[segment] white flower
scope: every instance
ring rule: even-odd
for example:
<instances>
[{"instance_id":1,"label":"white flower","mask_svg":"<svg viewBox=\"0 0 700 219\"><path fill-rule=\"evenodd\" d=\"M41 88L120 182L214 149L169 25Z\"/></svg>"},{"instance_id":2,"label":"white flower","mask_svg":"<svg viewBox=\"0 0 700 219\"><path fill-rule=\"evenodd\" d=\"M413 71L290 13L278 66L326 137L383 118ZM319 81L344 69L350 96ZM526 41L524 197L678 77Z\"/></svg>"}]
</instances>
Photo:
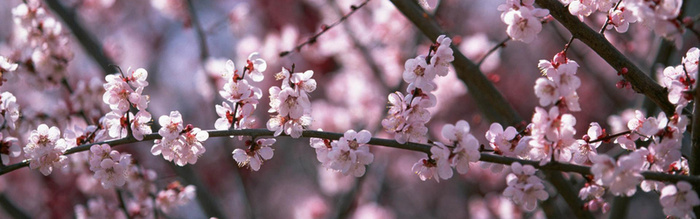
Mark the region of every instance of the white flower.
<instances>
[{"instance_id":1,"label":"white flower","mask_svg":"<svg viewBox=\"0 0 700 219\"><path fill-rule=\"evenodd\" d=\"M99 145L95 144L90 149L91 153L89 157L90 170L94 171L95 173L93 177L99 181L106 190L115 187L122 187L126 182L126 177L128 176L129 166L131 162L131 154L121 154L117 151L111 150L109 145L105 144Z\"/></svg>"},{"instance_id":2,"label":"white flower","mask_svg":"<svg viewBox=\"0 0 700 219\"><path fill-rule=\"evenodd\" d=\"M165 139L171 140L178 138L178 137L183 129L184 128L181 114L177 111L171 111L169 116L164 115L159 118L159 124L162 126L158 133Z\"/></svg>"},{"instance_id":3,"label":"white flower","mask_svg":"<svg viewBox=\"0 0 700 219\"><path fill-rule=\"evenodd\" d=\"M330 168L330 161L331 161L328 155L329 152L332 151L332 147L331 140L327 139L315 138L310 138L310 146L315 149L317 156L316 156L318 161L322 163L322 167L323 166L327 168ZM323 131L321 130L319 129L319 131Z\"/></svg>"},{"instance_id":4,"label":"white flower","mask_svg":"<svg viewBox=\"0 0 700 219\"><path fill-rule=\"evenodd\" d=\"M302 73L296 73L292 74L290 82L293 83L298 90L303 91L302 94L304 95L307 93L313 92L316 88L317 84L316 85L316 80L311 78L313 76L314 72L312 70L308 70Z\"/></svg>"},{"instance_id":5,"label":"white flower","mask_svg":"<svg viewBox=\"0 0 700 219\"><path fill-rule=\"evenodd\" d=\"M637 21L637 17L634 16L633 11L628 9L624 7L624 2L619 5L617 10L609 10L610 25L606 28L611 29L613 25L617 32L622 33L626 32L628 30L630 23L634 23Z\"/></svg>"},{"instance_id":6,"label":"white flower","mask_svg":"<svg viewBox=\"0 0 700 219\"><path fill-rule=\"evenodd\" d=\"M680 181L675 185L671 184L667 186L662 189L660 198L660 202L663 207L663 210L666 215L670 217L685 218L695 218L696 216L693 211L693 207L700 205L700 200L697 194L693 189L690 184L684 181Z\"/></svg>"},{"instance_id":7,"label":"white flower","mask_svg":"<svg viewBox=\"0 0 700 219\"><path fill-rule=\"evenodd\" d=\"M162 139L158 139L154 140L154 145L151 149L151 153L155 156L162 154L164 159L168 161L172 161L178 157L176 150L183 147L183 142L179 138L169 139L164 138Z\"/></svg>"},{"instance_id":8,"label":"white flower","mask_svg":"<svg viewBox=\"0 0 700 219\"><path fill-rule=\"evenodd\" d=\"M178 148L177 153L175 160L175 164L182 166L188 164L195 164L200 156L207 150L203 147L202 142L206 141L209 136L208 132L203 131L199 128L193 128L189 125L185 130L189 130L181 135L182 147Z\"/></svg>"},{"instance_id":9,"label":"white flower","mask_svg":"<svg viewBox=\"0 0 700 219\"><path fill-rule=\"evenodd\" d=\"M11 62L9 59L3 56L0 56L0 75L1 77L3 73L7 72L11 72L15 71L18 67L18 64L16 63Z\"/></svg>"},{"instance_id":10,"label":"white flower","mask_svg":"<svg viewBox=\"0 0 700 219\"><path fill-rule=\"evenodd\" d=\"M542 29L542 25L538 18L526 7L521 7L520 10L512 10L505 12L502 18L503 22L508 25L506 32L513 40L521 41L526 43L530 43L535 39L537 35ZM545 15L549 13L547 10Z\"/></svg>"},{"instance_id":11,"label":"white flower","mask_svg":"<svg viewBox=\"0 0 700 219\"><path fill-rule=\"evenodd\" d=\"M554 82L545 78L538 78L534 87L536 95L539 99L540 106L547 106L555 103L559 100L560 96L559 90Z\"/></svg>"},{"instance_id":12,"label":"white flower","mask_svg":"<svg viewBox=\"0 0 700 219\"><path fill-rule=\"evenodd\" d=\"M143 140L144 135L151 134L152 130L149 123L151 122L151 114L148 112L144 110L138 112L135 116L130 113L129 112L131 120L132 119L131 123L131 127L132 133L134 138L140 141Z\"/></svg>"},{"instance_id":13,"label":"white flower","mask_svg":"<svg viewBox=\"0 0 700 219\"><path fill-rule=\"evenodd\" d=\"M414 83L415 87L426 91L431 91L435 89L432 82L436 75L436 73L433 69L429 67L424 57L420 56L415 58L407 60L405 63L405 69L403 73L403 80L409 83Z\"/></svg>"},{"instance_id":14,"label":"white flower","mask_svg":"<svg viewBox=\"0 0 700 219\"><path fill-rule=\"evenodd\" d=\"M358 177L363 176L366 170L365 165L371 164L375 158L369 151L369 147L366 145L372 137L368 130L363 130L358 133L353 130L348 130L343 134L345 135L338 140L331 143L332 148L330 152L328 152L328 156L330 164L329 167L346 175L352 174L353 176Z\"/></svg>"},{"instance_id":15,"label":"white flower","mask_svg":"<svg viewBox=\"0 0 700 219\"><path fill-rule=\"evenodd\" d=\"M132 104L140 102L140 95L136 94L132 87L126 82L122 78L122 77L116 74L115 74L105 76L106 83L103 86L106 91L103 96L103 102L109 105L112 110L118 112L119 114L127 112L130 106L130 100Z\"/></svg>"},{"instance_id":16,"label":"white flower","mask_svg":"<svg viewBox=\"0 0 700 219\"><path fill-rule=\"evenodd\" d=\"M238 163L239 167L248 166L254 171L258 171L264 160L268 160L272 158L274 153L272 148L270 146L277 141L273 138L262 138L255 141L247 141L246 144L249 148L244 150L242 149L236 149L232 152L234 160Z\"/></svg>"},{"instance_id":17,"label":"white flower","mask_svg":"<svg viewBox=\"0 0 700 219\"><path fill-rule=\"evenodd\" d=\"M16 101L16 97L12 93L8 92L3 92L0 96L0 125L6 123L11 129L15 129L15 124L18 119L20 115L19 110L19 106ZM2 80L0 77L0 81ZM0 84L1 86L1 81Z\"/></svg>"},{"instance_id":18,"label":"white flower","mask_svg":"<svg viewBox=\"0 0 700 219\"><path fill-rule=\"evenodd\" d=\"M642 182L643 178L640 173L643 163L642 156L640 154L632 153L632 154L621 156L617 162L616 162L606 155L598 155L591 157L591 161L595 164L591 167L591 171L594 175L595 179L599 181L602 185L609 187L611 192L615 195L619 195L632 196L636 191L636 187Z\"/></svg>"},{"instance_id":19,"label":"white flower","mask_svg":"<svg viewBox=\"0 0 700 219\"><path fill-rule=\"evenodd\" d=\"M430 60L430 65L435 69L431 70L434 71L436 75L441 76L446 76L448 72L449 66L452 61L454 61L453 51L450 47L452 40L444 35L439 35L436 41L437 47L434 53Z\"/></svg>"},{"instance_id":20,"label":"white flower","mask_svg":"<svg viewBox=\"0 0 700 219\"><path fill-rule=\"evenodd\" d=\"M505 156L513 157L517 155L515 152L516 146L513 141L518 133L514 127L510 126L504 130L500 124L496 123L492 123L489 129L490 130L486 132L485 136L491 146L493 147L497 154L502 154Z\"/></svg>"},{"instance_id":21,"label":"white flower","mask_svg":"<svg viewBox=\"0 0 700 219\"><path fill-rule=\"evenodd\" d=\"M249 74L248 74L252 81L259 82L264 79L264 75L261 73L266 70L267 66L266 61L261 58L259 58L259 54L257 52L253 52L248 56L247 60L246 69L248 70Z\"/></svg>"},{"instance_id":22,"label":"white flower","mask_svg":"<svg viewBox=\"0 0 700 219\"><path fill-rule=\"evenodd\" d=\"M450 149L438 142L434 142L437 143L431 147L431 154L430 159L422 159L417 162L412 168L412 169L419 177L422 181L432 178L436 178L435 179L438 183L441 177L443 179L450 179L453 175L453 171L450 164L449 159L450 153Z\"/></svg>"},{"instance_id":23,"label":"white flower","mask_svg":"<svg viewBox=\"0 0 700 219\"><path fill-rule=\"evenodd\" d=\"M454 156L451 160L451 165L456 169L458 173L462 174L466 174L468 171L470 162L476 162L480 160L479 144L477 140L473 135L469 135L466 139L462 141L457 145L453 151Z\"/></svg>"},{"instance_id":24,"label":"white flower","mask_svg":"<svg viewBox=\"0 0 700 219\"><path fill-rule=\"evenodd\" d=\"M61 168L67 164L67 159L63 154L67 148L67 144L64 139L60 139L60 130L54 126L50 128L44 124L40 124L37 129L32 131L29 137L29 142L24 148L25 157L30 159L30 169L39 169L45 175L49 175L52 171L54 167Z\"/></svg>"},{"instance_id":25,"label":"white flower","mask_svg":"<svg viewBox=\"0 0 700 219\"><path fill-rule=\"evenodd\" d=\"M126 137L128 133L127 128L128 123L126 123L126 116L116 111L111 111L102 118L100 122L103 126L108 131L108 135L113 138L119 138Z\"/></svg>"},{"instance_id":26,"label":"white flower","mask_svg":"<svg viewBox=\"0 0 700 219\"><path fill-rule=\"evenodd\" d=\"M196 197L196 188L192 185L184 187L178 182L176 181L169 184L166 189L159 192L158 193L155 198L155 205L162 211L167 214L170 210L180 206L186 205Z\"/></svg>"},{"instance_id":27,"label":"white flower","mask_svg":"<svg viewBox=\"0 0 700 219\"><path fill-rule=\"evenodd\" d=\"M546 200L548 197L548 193L544 190L544 186L541 179L534 175L536 169L530 165L522 165L516 162L511 164L512 173L507 176L507 181L508 187L504 190L503 195L511 200L516 204L523 205L524 209L528 211L532 211L536 208L538 200Z\"/></svg>"},{"instance_id":28,"label":"white flower","mask_svg":"<svg viewBox=\"0 0 700 219\"><path fill-rule=\"evenodd\" d=\"M10 136L3 138L3 135L0 131L0 159L2 160L2 164L4 165L8 165L10 160L10 157L18 157L21 153L21 149L19 145L17 143L18 139Z\"/></svg>"}]
</instances>

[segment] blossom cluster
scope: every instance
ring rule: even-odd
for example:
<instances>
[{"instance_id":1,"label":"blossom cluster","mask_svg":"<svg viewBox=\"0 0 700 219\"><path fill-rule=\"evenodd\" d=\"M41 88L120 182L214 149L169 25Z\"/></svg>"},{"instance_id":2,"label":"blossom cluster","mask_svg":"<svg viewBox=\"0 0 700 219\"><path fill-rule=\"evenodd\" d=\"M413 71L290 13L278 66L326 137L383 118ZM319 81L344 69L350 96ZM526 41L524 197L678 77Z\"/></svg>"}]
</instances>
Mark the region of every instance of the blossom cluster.
<instances>
[{"instance_id":1,"label":"blossom cluster","mask_svg":"<svg viewBox=\"0 0 700 219\"><path fill-rule=\"evenodd\" d=\"M530 165L524 165L516 162L511 164L511 168L512 172L507 176L506 181L508 186L504 191L502 195L512 200L517 204L523 205L524 209L528 211L534 210L537 205L537 200L545 200L549 197L548 193L544 190L544 185L542 180L535 175L536 169Z\"/></svg>"},{"instance_id":2,"label":"blossom cluster","mask_svg":"<svg viewBox=\"0 0 700 219\"><path fill-rule=\"evenodd\" d=\"M478 141L470 132L470 126L466 121L460 120L455 125L449 124L444 125L441 132L443 138L447 140L447 143L434 142L434 146L430 148L430 157L422 159L413 165L412 169L419 177L423 181L433 178L438 182L440 178L445 179L450 179L453 175L452 166L456 169L459 174L465 174L468 172L470 163L479 161L481 155Z\"/></svg>"},{"instance_id":3,"label":"blossom cluster","mask_svg":"<svg viewBox=\"0 0 700 219\"><path fill-rule=\"evenodd\" d=\"M364 130L357 132L354 130L348 130L337 141L331 141L327 139L311 138L310 141L310 146L316 150L317 158L325 168L340 172L345 175L352 175L356 177L359 177L364 175L366 171L365 165L371 164L374 159L374 155L370 152L368 144L371 138L371 132Z\"/></svg>"},{"instance_id":4,"label":"blossom cluster","mask_svg":"<svg viewBox=\"0 0 700 219\"><path fill-rule=\"evenodd\" d=\"M629 29L630 23L639 22L659 35L677 43L675 44L680 46L681 36L684 32L683 24L679 17L683 0L677 0L648 1L628 0L614 1L612 0L562 0L560 1L568 5L569 12L573 15L577 16L582 20L597 11L606 13L607 21L607 29L615 28L617 32L624 33Z\"/></svg>"},{"instance_id":5,"label":"blossom cluster","mask_svg":"<svg viewBox=\"0 0 700 219\"><path fill-rule=\"evenodd\" d=\"M262 90L250 84L248 80L249 79L255 82L261 82L264 78L263 72L267 69L267 64L263 59L259 58L257 53L253 53L248 56L247 63L242 72L236 71L233 61L229 60L225 63L224 71L222 76L226 82L223 87L219 92L222 97L231 103L224 102L220 105L216 105L216 112L221 117L215 121L215 128L218 130L241 129L250 128L255 124L255 119L253 113L257 106L262 95Z\"/></svg>"},{"instance_id":6,"label":"blossom cluster","mask_svg":"<svg viewBox=\"0 0 700 219\"><path fill-rule=\"evenodd\" d=\"M130 133L136 140L142 140L144 135L153 133L150 126L151 114L146 110L150 101L150 96L142 94L144 89L148 84L147 78L149 73L142 67L136 70L127 70L127 74L112 74L105 77L106 83L103 84L105 91L103 95L103 102L108 105L112 111L108 113L100 120L100 124L108 130L108 135L113 138L120 138L127 137ZM133 107L139 111L135 115L129 110Z\"/></svg>"},{"instance_id":7,"label":"blossom cluster","mask_svg":"<svg viewBox=\"0 0 700 219\"><path fill-rule=\"evenodd\" d=\"M693 47L687 51L686 55L682 59L681 64L676 66L669 66L664 69L660 79L661 85L669 90L668 97L670 102L683 108L693 99L693 95L689 92L693 90L696 83L698 71L698 62L700 55L700 49Z\"/></svg>"},{"instance_id":8,"label":"blossom cluster","mask_svg":"<svg viewBox=\"0 0 700 219\"><path fill-rule=\"evenodd\" d=\"M386 118L381 121L383 128L391 133L395 133L395 140L400 143L405 143L409 141L422 143L426 142L426 135L428 130L425 124L430 120L431 114L426 108L435 106L437 102L436 96L432 92L436 89L436 85L433 80L438 76L447 76L449 69L449 65L454 59L453 52L450 46L452 41L449 37L442 35L437 38L436 44L431 45L430 50L427 56L418 56L405 62L405 69L402 76L405 82L409 83L406 96L398 91L389 95L388 100L391 105Z\"/></svg>"},{"instance_id":9,"label":"blossom cluster","mask_svg":"<svg viewBox=\"0 0 700 219\"><path fill-rule=\"evenodd\" d=\"M536 8L533 5L536 0L506 0L506 3L499 5L497 10L502 11L501 19L507 26L506 33L514 40L521 41L527 43L531 42L535 39L537 35L542 29L542 22L541 20L549 14L549 10Z\"/></svg>"},{"instance_id":10,"label":"blossom cluster","mask_svg":"<svg viewBox=\"0 0 700 219\"><path fill-rule=\"evenodd\" d=\"M89 161L88 161L91 171L95 172L94 178L100 181L100 182L105 189L109 189L115 187L120 187L125 185L131 161L131 155L125 153L121 155L119 151L111 150L110 145L104 144L99 145L95 144L90 149Z\"/></svg>"},{"instance_id":11,"label":"blossom cluster","mask_svg":"<svg viewBox=\"0 0 700 219\"><path fill-rule=\"evenodd\" d=\"M178 182L176 181L169 184L166 189L161 191L156 195L155 202L156 207L165 213L169 213L173 209L187 204L196 197L196 189L194 186L190 185L184 187Z\"/></svg>"},{"instance_id":12,"label":"blossom cluster","mask_svg":"<svg viewBox=\"0 0 700 219\"><path fill-rule=\"evenodd\" d=\"M54 167L59 169L63 167L67 164L67 157L63 155L68 148L68 144L65 139L60 138L60 131L57 127L53 126L49 128L46 124L42 124L37 127L37 130L32 131L29 137L29 141L23 150L26 158L30 159L30 169L39 169L42 174L49 175L53 170Z\"/></svg>"},{"instance_id":13,"label":"blossom cluster","mask_svg":"<svg viewBox=\"0 0 700 219\"><path fill-rule=\"evenodd\" d=\"M200 156L207 150L201 144L209 138L209 133L193 126L189 124L185 126L183 122L181 114L177 111L171 111L169 115L164 115L160 117L158 122L162 126L158 132L163 138L154 141L154 145L151 149L151 153L156 156L162 154L163 158L169 161L174 161L174 163L180 166L183 166L187 164L195 164Z\"/></svg>"},{"instance_id":14,"label":"blossom cluster","mask_svg":"<svg viewBox=\"0 0 700 219\"><path fill-rule=\"evenodd\" d=\"M12 9L12 15L15 26L15 30L18 48L15 55L12 59L17 60L29 67L25 68L33 75L37 76L38 81L54 85L58 84L65 76L68 63L74 56L69 44L69 36L64 33L62 24L52 16L50 16L39 0L28 0Z\"/></svg>"},{"instance_id":15,"label":"blossom cluster","mask_svg":"<svg viewBox=\"0 0 700 219\"><path fill-rule=\"evenodd\" d=\"M275 79L283 81L281 87L273 86L269 88L270 98L270 106L269 113L278 113L270 118L267 123L267 129L274 132L274 136L279 136L282 132L294 138L299 138L303 130L310 126L312 121L311 115L311 104L309 98L309 93L314 91L317 85L315 79L312 79L314 72L310 70L304 72L292 73L286 68L282 68L282 71L275 75Z\"/></svg>"}]
</instances>

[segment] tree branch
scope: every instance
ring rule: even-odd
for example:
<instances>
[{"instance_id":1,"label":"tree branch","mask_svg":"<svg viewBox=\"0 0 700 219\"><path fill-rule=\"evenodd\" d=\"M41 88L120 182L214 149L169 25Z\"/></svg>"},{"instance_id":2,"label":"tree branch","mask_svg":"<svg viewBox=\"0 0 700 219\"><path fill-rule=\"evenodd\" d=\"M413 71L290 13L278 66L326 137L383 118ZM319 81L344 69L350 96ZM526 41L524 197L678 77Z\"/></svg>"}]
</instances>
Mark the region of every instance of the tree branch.
<instances>
[{"instance_id":1,"label":"tree branch","mask_svg":"<svg viewBox=\"0 0 700 219\"><path fill-rule=\"evenodd\" d=\"M526 160L487 153L481 153L480 161L509 165L515 161L524 165L531 165L538 169L578 173L584 175L590 175L592 174L589 166L585 166L565 163L551 162L541 166L539 161ZM98 144L107 144L113 147L115 146L145 141L150 141L162 138L158 133L144 135L143 140L139 141L133 138L124 138L80 145L67 150L63 155L68 155L89 150L91 146ZM378 138L371 138L368 144L374 145L414 151L425 153L430 153L430 149L432 145L409 142L401 144L394 140ZM273 136L275 132L264 129L244 129L242 130L201 130L208 132L210 137L250 136L265 137ZM644 178L650 180L672 182L685 181L695 185L700 185L700 176L676 175L668 174L660 172L642 171L641 174ZM310 130L306 130L302 132L302 137L311 138L320 138L333 140L337 140L345 134L339 133ZM29 159L0 168L0 175L28 166ZM280 136L288 136L284 134Z\"/></svg>"},{"instance_id":2,"label":"tree branch","mask_svg":"<svg viewBox=\"0 0 700 219\"><path fill-rule=\"evenodd\" d=\"M551 15L555 18L565 27L571 32L572 36L589 46L593 50L602 58L607 62L619 73L625 67L627 70L627 74L623 74L624 79L628 81L632 84L632 88L637 92L642 93L659 106L668 115L673 115L675 108L667 99L667 91L652 79L618 50L602 35L592 29L573 15L557 0L535 0L538 5L549 10Z\"/></svg>"}]
</instances>

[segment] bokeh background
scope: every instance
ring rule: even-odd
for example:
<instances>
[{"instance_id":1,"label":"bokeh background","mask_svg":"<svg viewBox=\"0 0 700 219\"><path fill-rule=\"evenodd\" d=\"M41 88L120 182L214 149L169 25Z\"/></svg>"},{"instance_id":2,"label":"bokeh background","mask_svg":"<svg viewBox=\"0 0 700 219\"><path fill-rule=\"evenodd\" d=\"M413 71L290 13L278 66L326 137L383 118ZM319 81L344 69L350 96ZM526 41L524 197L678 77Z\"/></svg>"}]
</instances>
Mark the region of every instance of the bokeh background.
<instances>
[{"instance_id":1,"label":"bokeh background","mask_svg":"<svg viewBox=\"0 0 700 219\"><path fill-rule=\"evenodd\" d=\"M224 82L219 78L226 60L232 59L240 71L250 53L259 52L268 65L264 81L256 84L264 93L256 112L259 128L264 128L269 115L268 87L281 83L272 77L284 67L295 66L296 71L313 70L319 88L311 94L314 121L310 128L342 133L350 129L371 131L375 137L394 138L382 130L380 122L387 110L387 94L406 90L406 85L401 78L404 60L426 53L430 42L387 0L372 0L349 18L298 51L293 48L352 10L350 5L360 5L362 0L259 0L247 1L123 0L67 0L58 2L75 13L76 19L103 48L104 55L123 69L146 68L150 84L144 92L151 97L149 109L154 118L179 110L185 122L204 129L213 129L217 117L214 106L224 100L217 94ZM516 218L545 217L542 209L525 212L500 195L505 187L504 174L494 174L475 165L468 174L443 181L421 181L411 170L413 163L426 156L422 153L372 146L375 158L364 177L344 176L321 167L307 139L280 137L274 147L275 155L256 172L238 166L231 156L232 149L245 147L238 138L211 138L204 144L207 151L196 164L180 168L150 153L151 141L118 146L116 150L131 153L141 166L157 172L156 186L161 189L173 181L197 185L199 199L165 216L172 218L206 218L216 212L221 218L327 218L344 217L367 218ZM75 207L100 196L108 203L117 203L115 191L102 189L89 174L55 170L50 176L25 168L0 176L1 196L34 218L71 218ZM529 119L538 103L533 91L535 80L541 76L537 66L538 60L551 58L564 47L570 36L564 27L554 21L546 24L533 43L510 42L485 59L481 69L523 118ZM609 128L608 117L632 108L642 108L654 116L657 110L632 90L615 88L620 78L612 68L582 43L574 41L568 57L578 62L582 85L578 90L582 111L573 113L577 120L577 137L583 134L591 121ZM443 0L431 3L435 7L428 10L449 34L462 53L476 62L507 36L496 7L504 1ZM24 146L30 130L43 123L65 128L86 123L75 112L75 101L61 84L51 83L20 68L18 72L3 75L7 80L0 89L17 95L23 117L14 135ZM640 24L633 24L627 33L607 32L606 36L615 46L646 71L655 73L667 65L677 65L687 48L698 45L697 39L687 33L680 48L674 48ZM430 139L439 140L442 125L467 120L475 137L485 144L484 134L490 123L482 118L467 89L452 71L448 76L437 80L438 105L430 109L433 119L428 123ZM105 73L64 25L74 57L62 74L71 86L87 85L84 109L95 122L110 109L100 101ZM0 1L0 54L20 60L24 57L11 12L21 0ZM657 194L638 191L629 201L628 218L663 218ZM571 216L571 211L550 185L546 187L551 194L546 206L564 216ZM606 16L598 13L585 21L598 30ZM584 180L570 177L576 188L580 188ZM610 143L598 150L616 150ZM0 218L10 218L9 214L0 210ZM292 50L289 55L280 58L279 53ZM197 36L200 28L205 38Z\"/></svg>"}]
</instances>

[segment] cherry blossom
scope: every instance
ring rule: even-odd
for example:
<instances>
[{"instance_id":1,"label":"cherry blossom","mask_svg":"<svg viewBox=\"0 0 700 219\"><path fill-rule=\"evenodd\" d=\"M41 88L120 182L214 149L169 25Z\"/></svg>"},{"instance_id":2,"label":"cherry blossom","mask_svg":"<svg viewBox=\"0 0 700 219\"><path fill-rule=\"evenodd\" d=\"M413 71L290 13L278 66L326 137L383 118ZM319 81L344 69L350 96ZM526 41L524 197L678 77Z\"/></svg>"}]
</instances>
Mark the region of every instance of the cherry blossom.
<instances>
[{"instance_id":1,"label":"cherry blossom","mask_svg":"<svg viewBox=\"0 0 700 219\"><path fill-rule=\"evenodd\" d=\"M270 146L276 142L276 139L272 138L262 138L254 141L246 141L246 145L248 146L248 149L236 149L232 152L234 160L238 163L239 167L247 166L254 171L258 171L264 160L268 160L273 157L274 151Z\"/></svg>"},{"instance_id":2,"label":"cherry blossom","mask_svg":"<svg viewBox=\"0 0 700 219\"><path fill-rule=\"evenodd\" d=\"M109 189L115 187L120 187L125 184L131 162L131 154L121 154L117 151L111 150L110 146L106 144L99 145L95 144L90 149L90 170L95 172L94 178L100 181L100 182L105 189Z\"/></svg>"},{"instance_id":3,"label":"cherry blossom","mask_svg":"<svg viewBox=\"0 0 700 219\"><path fill-rule=\"evenodd\" d=\"M521 165L520 163L514 162L511 166L512 173L508 174L506 179L508 187L503 191L503 196L512 200L516 204L522 205L525 210L530 211L534 210L536 208L538 200L545 200L549 197L548 193L544 190L544 185L541 179L534 175L536 171L536 169L530 165Z\"/></svg>"},{"instance_id":4,"label":"cherry blossom","mask_svg":"<svg viewBox=\"0 0 700 219\"><path fill-rule=\"evenodd\" d=\"M499 10L504 9L500 19L508 26L506 32L512 39L528 43L532 42L536 37L538 33L542 30L542 25L539 19L549 14L549 11L545 9L536 9L530 5L523 7L512 7L508 9L504 7L499 6Z\"/></svg>"},{"instance_id":5,"label":"cherry blossom","mask_svg":"<svg viewBox=\"0 0 700 219\"><path fill-rule=\"evenodd\" d=\"M277 112L279 114L271 116L266 125L269 131L275 131L274 137L279 136L282 132L295 138L299 138L303 130L307 128L311 123L312 119L310 116L311 112L311 104L308 98L307 92L315 90L315 80L310 78L314 73L309 71L302 73L294 73L292 76L287 69L283 68L281 72L276 75L277 78L283 80L281 87L273 86L269 89L270 95L270 108L268 112L273 113Z\"/></svg>"},{"instance_id":6,"label":"cherry blossom","mask_svg":"<svg viewBox=\"0 0 700 219\"><path fill-rule=\"evenodd\" d=\"M430 59L430 64L434 71L436 75L445 77L448 73L450 63L454 61L453 51L450 46L451 46L452 40L448 37L444 35L440 35L437 39L435 45L438 47L435 50L435 52Z\"/></svg>"},{"instance_id":7,"label":"cherry blossom","mask_svg":"<svg viewBox=\"0 0 700 219\"><path fill-rule=\"evenodd\" d=\"M329 163L328 167L336 171L341 172L345 175L351 175L358 177L364 175L366 170L365 165L368 165L372 163L374 159L374 155L370 153L369 148L366 144L371 140L371 134L366 129L359 132L352 130L347 130L344 134L338 141L331 142L332 149L328 153Z\"/></svg>"},{"instance_id":8,"label":"cherry blossom","mask_svg":"<svg viewBox=\"0 0 700 219\"><path fill-rule=\"evenodd\" d=\"M67 148L67 144L64 139L60 139L60 131L57 127L53 126L49 128L46 124L42 124L37 127L37 130L33 130L30 135L28 144L24 148L25 157L31 160L30 161L29 165L31 169L39 169L43 175L48 175L52 172L53 168L63 168L67 163L67 159L63 154Z\"/></svg>"},{"instance_id":9,"label":"cherry blossom","mask_svg":"<svg viewBox=\"0 0 700 219\"><path fill-rule=\"evenodd\" d=\"M697 194L693 189L690 184L684 181L681 181L674 185L672 184L665 187L661 190L660 202L663 207L663 210L666 215L670 217L685 218L695 218L696 216L693 211L693 207L700 205L700 200Z\"/></svg>"},{"instance_id":10,"label":"cherry blossom","mask_svg":"<svg viewBox=\"0 0 700 219\"><path fill-rule=\"evenodd\" d=\"M131 128L133 137L138 140L143 140L144 135L151 134L152 130L150 125L151 121L151 115L149 112L145 111L140 111L135 115L129 114L132 119L131 124Z\"/></svg>"},{"instance_id":11,"label":"cherry blossom","mask_svg":"<svg viewBox=\"0 0 700 219\"><path fill-rule=\"evenodd\" d=\"M321 165L327 168L330 168L330 161L331 161L328 155L329 152L332 151L333 147L332 148L331 140L327 139L315 138L310 138L310 146L315 149L316 153L317 160L323 164ZM320 128L319 131L323 131Z\"/></svg>"},{"instance_id":12,"label":"cherry blossom","mask_svg":"<svg viewBox=\"0 0 700 219\"><path fill-rule=\"evenodd\" d=\"M184 128L183 122L181 114L177 111L171 111L169 116L164 115L160 117L158 121L162 128L157 132L165 139L171 140L178 138L180 134Z\"/></svg>"},{"instance_id":13,"label":"cherry blossom","mask_svg":"<svg viewBox=\"0 0 700 219\"><path fill-rule=\"evenodd\" d=\"M641 182L643 178L640 173L643 164L642 155L633 153L628 155L622 156L616 163L613 159L606 155L597 155L592 157L591 160L593 164L591 171L594 175L595 179L603 185L609 187L611 192L615 195L620 195L631 196L636 192L636 188Z\"/></svg>"},{"instance_id":14,"label":"cherry blossom","mask_svg":"<svg viewBox=\"0 0 700 219\"><path fill-rule=\"evenodd\" d=\"M196 197L196 189L193 185L189 185L184 188L179 182L175 181L175 182L169 184L168 187L164 190L159 191L155 198L155 204L158 209L167 214L171 212L174 208L188 204L191 201Z\"/></svg>"},{"instance_id":15,"label":"cherry blossom","mask_svg":"<svg viewBox=\"0 0 700 219\"><path fill-rule=\"evenodd\" d=\"M97 198L88 200L87 206L80 205L76 205L74 211L75 209L76 218L80 219L97 218L105 218L126 219L127 217L124 213L124 211L120 209L117 203L106 202L101 196Z\"/></svg>"},{"instance_id":16,"label":"cherry blossom","mask_svg":"<svg viewBox=\"0 0 700 219\"><path fill-rule=\"evenodd\" d=\"M610 26L607 26L607 29L615 28L617 32L622 33L627 32L629 27L630 23L634 23L637 21L637 17L635 17L633 11L626 8L625 6L625 2L621 2L617 9L612 9L608 12L610 21L609 22Z\"/></svg>"},{"instance_id":17,"label":"cherry blossom","mask_svg":"<svg viewBox=\"0 0 700 219\"><path fill-rule=\"evenodd\" d=\"M449 161L450 153L450 149L444 145L438 142L435 142L435 145L431 147L431 155L429 159L424 158L415 163L412 168L412 171L417 174L422 181L433 178L439 183L440 178L447 180L453 176L453 171L451 165Z\"/></svg>"},{"instance_id":18,"label":"cherry blossom","mask_svg":"<svg viewBox=\"0 0 700 219\"><path fill-rule=\"evenodd\" d=\"M8 165L11 157L18 157L21 153L22 149L21 148L17 143L18 139L14 137L8 136L3 138L3 133L0 132L0 158L2 162L3 165Z\"/></svg>"},{"instance_id":19,"label":"cherry blossom","mask_svg":"<svg viewBox=\"0 0 700 219\"><path fill-rule=\"evenodd\" d=\"M297 89L301 91L300 93L303 97L309 93L313 92L316 88L317 84L316 85L316 80L311 78L313 76L314 72L310 70L308 70L302 73L296 73L292 74L290 81L292 83L295 85L295 89Z\"/></svg>"},{"instance_id":20,"label":"cherry blossom","mask_svg":"<svg viewBox=\"0 0 700 219\"><path fill-rule=\"evenodd\" d=\"M0 96L0 126L5 124L11 129L15 129L15 124L18 119L20 115L19 108L16 98L12 93L8 92L3 92Z\"/></svg>"},{"instance_id":21,"label":"cherry blossom","mask_svg":"<svg viewBox=\"0 0 700 219\"><path fill-rule=\"evenodd\" d=\"M245 68L248 70L249 74L248 74L252 81L259 82L263 80L264 76L262 72L266 71L267 67L267 65L266 61L261 58L259 58L259 54L256 52L254 52L249 55L247 59L247 63Z\"/></svg>"},{"instance_id":22,"label":"cherry blossom","mask_svg":"<svg viewBox=\"0 0 700 219\"><path fill-rule=\"evenodd\" d=\"M433 85L430 82L436 77L436 72L429 68L427 63L424 57L419 56L413 59L410 59L405 62L405 69L403 73L403 79L409 83L413 83L416 87L421 89L430 91L435 89Z\"/></svg>"}]
</instances>

